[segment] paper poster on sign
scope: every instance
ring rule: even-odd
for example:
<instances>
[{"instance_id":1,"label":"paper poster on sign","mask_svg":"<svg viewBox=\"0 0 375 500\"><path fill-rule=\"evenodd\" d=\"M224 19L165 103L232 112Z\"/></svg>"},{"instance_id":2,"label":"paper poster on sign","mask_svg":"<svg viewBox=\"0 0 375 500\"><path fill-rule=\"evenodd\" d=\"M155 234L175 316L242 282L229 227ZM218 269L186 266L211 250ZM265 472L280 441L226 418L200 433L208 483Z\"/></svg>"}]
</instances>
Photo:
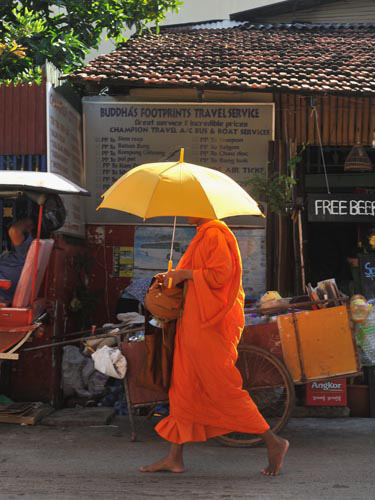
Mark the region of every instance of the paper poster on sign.
<instances>
[{"instance_id":1,"label":"paper poster on sign","mask_svg":"<svg viewBox=\"0 0 375 500\"><path fill-rule=\"evenodd\" d=\"M266 291L266 237L264 229L232 229L237 239L242 259L243 275L242 277L244 290L247 298L255 300Z\"/></svg>"},{"instance_id":2,"label":"paper poster on sign","mask_svg":"<svg viewBox=\"0 0 375 500\"><path fill-rule=\"evenodd\" d=\"M150 277L150 280L157 272L166 272L171 251L172 227L137 226L135 230L134 257L134 278L139 278ZM176 230L173 251L173 267L176 266L196 232L195 228L191 227L177 227Z\"/></svg>"},{"instance_id":3,"label":"paper poster on sign","mask_svg":"<svg viewBox=\"0 0 375 500\"><path fill-rule=\"evenodd\" d=\"M48 171L59 174L82 187L85 185L81 133L81 116L70 104L65 98L54 89L51 83L47 82L47 165ZM85 237L85 225L84 202L80 196L76 195L66 195L62 197L67 214L65 223L60 231L66 233L77 236Z\"/></svg>"},{"instance_id":4,"label":"paper poster on sign","mask_svg":"<svg viewBox=\"0 0 375 500\"><path fill-rule=\"evenodd\" d=\"M134 255L134 251L133 247L115 246L113 248L113 256L112 277L133 277Z\"/></svg>"},{"instance_id":5,"label":"paper poster on sign","mask_svg":"<svg viewBox=\"0 0 375 500\"><path fill-rule=\"evenodd\" d=\"M151 278L159 272L166 272L170 256L172 232L172 227L137 226L135 230L134 257L134 279L143 278ZM243 285L247 299L255 299L265 292L266 272L265 245L265 233L263 229L248 229L242 228L233 230L239 245L243 267ZM174 242L173 261L174 268L186 250L197 230L193 227L177 227Z\"/></svg>"},{"instance_id":6,"label":"paper poster on sign","mask_svg":"<svg viewBox=\"0 0 375 500\"><path fill-rule=\"evenodd\" d=\"M96 207L100 204L102 194L120 177L134 167L145 163L178 160L180 148L185 148L185 161L219 170L230 176L236 181L245 186L254 174L267 175L269 141L274 140L274 103L209 103L143 103L126 101L122 98L113 98L106 96L96 96L83 98L83 105L85 149L84 154L87 176L87 187L92 195L87 201L87 217L89 223L137 223L135 216L107 209L96 211ZM258 218L252 225L264 224L264 221Z\"/></svg>"}]
</instances>

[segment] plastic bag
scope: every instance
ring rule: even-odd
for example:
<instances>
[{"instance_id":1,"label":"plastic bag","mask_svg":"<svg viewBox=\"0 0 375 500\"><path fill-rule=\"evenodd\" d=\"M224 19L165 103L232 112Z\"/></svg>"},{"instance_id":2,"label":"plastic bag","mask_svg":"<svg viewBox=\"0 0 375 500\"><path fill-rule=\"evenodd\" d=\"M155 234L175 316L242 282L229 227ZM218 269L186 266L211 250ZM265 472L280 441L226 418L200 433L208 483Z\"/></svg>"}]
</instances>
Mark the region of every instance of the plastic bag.
<instances>
[{"instance_id":1,"label":"plastic bag","mask_svg":"<svg viewBox=\"0 0 375 500\"><path fill-rule=\"evenodd\" d=\"M82 355L78 347L74 346L65 346L63 349L62 372L62 386L64 397L70 397L76 395L80 397L91 397L99 395L103 393L105 388L105 384L108 378L102 374L97 372L95 369L93 360Z\"/></svg>"},{"instance_id":2,"label":"plastic bag","mask_svg":"<svg viewBox=\"0 0 375 500\"><path fill-rule=\"evenodd\" d=\"M76 394L83 396L91 396L85 389L82 377L82 371L87 363L87 359L80 352L78 347L72 346L66 346L63 348L62 371L62 388L65 397L72 396Z\"/></svg>"},{"instance_id":3,"label":"plastic bag","mask_svg":"<svg viewBox=\"0 0 375 500\"><path fill-rule=\"evenodd\" d=\"M122 354L118 348L111 348L105 345L95 351L92 355L93 361L94 359L95 369L104 374L114 378L120 379L124 378L126 373L127 363L125 358Z\"/></svg>"},{"instance_id":4,"label":"plastic bag","mask_svg":"<svg viewBox=\"0 0 375 500\"><path fill-rule=\"evenodd\" d=\"M357 323L355 329L357 343L361 349L361 361L363 365L375 365L375 309L373 306L366 320L361 323ZM370 305L374 301L369 301Z\"/></svg>"},{"instance_id":5,"label":"plastic bag","mask_svg":"<svg viewBox=\"0 0 375 500\"><path fill-rule=\"evenodd\" d=\"M96 370L94 370L94 371L91 375L88 381L88 390L93 397L100 396L104 394L106 386L108 380L108 376L105 375Z\"/></svg>"}]
</instances>

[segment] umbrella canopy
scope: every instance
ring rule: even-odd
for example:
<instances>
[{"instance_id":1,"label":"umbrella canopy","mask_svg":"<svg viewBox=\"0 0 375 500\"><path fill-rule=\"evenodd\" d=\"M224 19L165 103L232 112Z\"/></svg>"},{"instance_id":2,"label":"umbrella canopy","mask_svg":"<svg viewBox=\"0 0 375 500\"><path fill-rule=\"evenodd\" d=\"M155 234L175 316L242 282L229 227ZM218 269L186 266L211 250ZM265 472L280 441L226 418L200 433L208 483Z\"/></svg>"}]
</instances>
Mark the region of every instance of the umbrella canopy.
<instances>
[{"instance_id":1,"label":"umbrella canopy","mask_svg":"<svg viewBox=\"0 0 375 500\"><path fill-rule=\"evenodd\" d=\"M134 168L120 178L102 195L103 200L97 209L108 208L129 212L145 219L162 216L185 216L216 219L239 215L263 215L257 204L243 188L228 176L216 170L183 162L183 150L180 161L145 164Z\"/></svg>"}]
</instances>

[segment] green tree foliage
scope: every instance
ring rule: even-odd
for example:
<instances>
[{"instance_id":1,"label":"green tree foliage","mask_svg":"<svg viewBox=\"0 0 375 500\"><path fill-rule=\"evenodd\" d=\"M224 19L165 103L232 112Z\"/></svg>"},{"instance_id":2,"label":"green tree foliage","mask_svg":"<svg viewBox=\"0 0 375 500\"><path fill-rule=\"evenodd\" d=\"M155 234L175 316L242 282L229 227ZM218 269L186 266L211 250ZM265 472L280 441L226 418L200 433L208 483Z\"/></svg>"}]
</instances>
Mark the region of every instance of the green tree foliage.
<instances>
[{"instance_id":1,"label":"green tree foliage","mask_svg":"<svg viewBox=\"0 0 375 500\"><path fill-rule=\"evenodd\" d=\"M292 208L293 196L293 190L297 183L296 178L296 169L298 165L303 159L302 154L307 145L303 145L298 153L287 161L287 174L274 174L268 177L263 174L254 174L247 183L252 194L261 200L267 202L270 211L276 213L286 216L288 208Z\"/></svg>"},{"instance_id":2,"label":"green tree foliage","mask_svg":"<svg viewBox=\"0 0 375 500\"><path fill-rule=\"evenodd\" d=\"M167 11L176 11L181 4L180 0L58 0L51 1L40 0L0 0L0 83L36 81L41 78L41 67L47 58L60 70L67 73L82 65L85 56L92 49L97 49L104 32L118 44L126 40L124 34L126 28L135 28L139 33L151 24L157 27Z\"/></svg>"}]
</instances>

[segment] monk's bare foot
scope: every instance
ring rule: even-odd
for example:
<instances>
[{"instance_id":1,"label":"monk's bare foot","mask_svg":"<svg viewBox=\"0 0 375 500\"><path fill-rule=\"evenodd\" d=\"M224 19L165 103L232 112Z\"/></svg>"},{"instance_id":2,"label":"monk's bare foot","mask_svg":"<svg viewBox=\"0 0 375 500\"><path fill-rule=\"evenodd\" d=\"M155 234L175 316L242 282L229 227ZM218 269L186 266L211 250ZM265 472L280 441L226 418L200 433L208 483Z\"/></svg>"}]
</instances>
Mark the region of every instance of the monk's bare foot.
<instances>
[{"instance_id":1,"label":"monk's bare foot","mask_svg":"<svg viewBox=\"0 0 375 500\"><path fill-rule=\"evenodd\" d=\"M172 459L167 456L159 461L158 461L151 465L141 467L140 470L142 472L155 472L164 471L176 473L181 473L185 471L184 466L182 462L176 461Z\"/></svg>"},{"instance_id":2,"label":"monk's bare foot","mask_svg":"<svg viewBox=\"0 0 375 500\"><path fill-rule=\"evenodd\" d=\"M267 468L261 471L262 474L269 476L274 476L278 475L282 467L283 461L289 447L289 442L286 440L275 435L275 438L272 444L268 446L268 454L269 464Z\"/></svg>"}]
</instances>

